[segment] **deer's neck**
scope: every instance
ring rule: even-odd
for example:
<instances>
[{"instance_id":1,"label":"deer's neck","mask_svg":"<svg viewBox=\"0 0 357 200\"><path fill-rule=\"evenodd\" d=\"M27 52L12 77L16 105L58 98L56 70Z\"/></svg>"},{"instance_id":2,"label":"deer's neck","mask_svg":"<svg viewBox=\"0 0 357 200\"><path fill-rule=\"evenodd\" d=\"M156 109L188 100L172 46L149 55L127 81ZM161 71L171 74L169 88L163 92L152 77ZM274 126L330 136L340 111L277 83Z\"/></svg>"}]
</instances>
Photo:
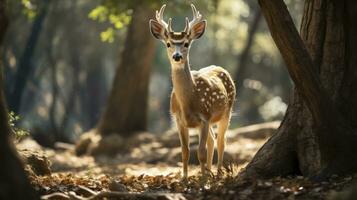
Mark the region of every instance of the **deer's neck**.
<instances>
[{"instance_id":1,"label":"deer's neck","mask_svg":"<svg viewBox=\"0 0 357 200\"><path fill-rule=\"evenodd\" d=\"M172 67L172 73L173 89L178 100L180 102L185 104L186 103L191 99L193 92L193 86L194 88L193 80L190 69L188 61L183 64L181 64L171 63Z\"/></svg>"}]
</instances>

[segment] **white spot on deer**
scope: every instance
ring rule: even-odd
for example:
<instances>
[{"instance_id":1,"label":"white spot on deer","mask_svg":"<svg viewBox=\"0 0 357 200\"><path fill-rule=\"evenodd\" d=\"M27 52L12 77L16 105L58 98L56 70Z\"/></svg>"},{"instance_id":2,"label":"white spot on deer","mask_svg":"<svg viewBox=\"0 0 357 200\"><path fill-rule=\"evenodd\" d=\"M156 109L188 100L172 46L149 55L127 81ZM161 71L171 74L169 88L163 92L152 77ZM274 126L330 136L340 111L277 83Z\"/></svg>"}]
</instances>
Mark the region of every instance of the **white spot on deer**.
<instances>
[{"instance_id":1,"label":"white spot on deer","mask_svg":"<svg viewBox=\"0 0 357 200\"><path fill-rule=\"evenodd\" d=\"M206 91L209 91L209 88L206 88Z\"/></svg>"},{"instance_id":2,"label":"white spot on deer","mask_svg":"<svg viewBox=\"0 0 357 200\"><path fill-rule=\"evenodd\" d=\"M206 100L203 98L200 100L203 102Z\"/></svg>"},{"instance_id":3,"label":"white spot on deer","mask_svg":"<svg viewBox=\"0 0 357 200\"><path fill-rule=\"evenodd\" d=\"M204 92L205 97L207 94L207 92Z\"/></svg>"},{"instance_id":4,"label":"white spot on deer","mask_svg":"<svg viewBox=\"0 0 357 200\"><path fill-rule=\"evenodd\" d=\"M216 92L213 92L212 95L216 95Z\"/></svg>"},{"instance_id":5,"label":"white spot on deer","mask_svg":"<svg viewBox=\"0 0 357 200\"><path fill-rule=\"evenodd\" d=\"M198 88L197 91L200 91L202 89Z\"/></svg>"}]
</instances>

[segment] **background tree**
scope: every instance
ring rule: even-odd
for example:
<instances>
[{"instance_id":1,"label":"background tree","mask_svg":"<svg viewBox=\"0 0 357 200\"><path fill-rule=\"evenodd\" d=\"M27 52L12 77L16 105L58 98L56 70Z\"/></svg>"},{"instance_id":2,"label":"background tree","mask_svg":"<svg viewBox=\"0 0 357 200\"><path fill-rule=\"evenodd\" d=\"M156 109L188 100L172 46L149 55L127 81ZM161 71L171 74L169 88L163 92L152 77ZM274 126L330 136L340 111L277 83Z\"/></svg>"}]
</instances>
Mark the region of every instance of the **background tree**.
<instances>
[{"instance_id":1,"label":"background tree","mask_svg":"<svg viewBox=\"0 0 357 200\"><path fill-rule=\"evenodd\" d=\"M256 9L254 16L250 24L249 23L248 37L241 53L239 56L237 68L234 76L236 81L236 89L240 92L243 87L243 81L245 78L245 73L247 69L248 65L248 60L251 56L250 55L250 51L253 45L254 39L259 26L259 22L260 22L262 17L260 9Z\"/></svg>"},{"instance_id":2,"label":"background tree","mask_svg":"<svg viewBox=\"0 0 357 200\"><path fill-rule=\"evenodd\" d=\"M30 75L32 74L34 66L33 62L33 58L39 38L47 13L51 0L47 0L39 4L40 7L38 15L35 18L25 47L14 77L15 80L9 95L9 103L10 109L16 113L19 113L21 104L21 102L27 81L30 79Z\"/></svg>"},{"instance_id":3,"label":"background tree","mask_svg":"<svg viewBox=\"0 0 357 200\"><path fill-rule=\"evenodd\" d=\"M153 60L155 43L153 39L144 27L147 27L148 21L146 20L153 16L153 12L151 8L144 4L138 4L133 9L132 19L128 28L127 36L122 54L122 59L117 69L112 88L111 93L108 99L107 105L103 115L98 125L98 131L104 135L113 133L117 133L123 135L129 135L134 132L147 130L148 92L149 79L151 70L151 64Z\"/></svg>"},{"instance_id":4,"label":"background tree","mask_svg":"<svg viewBox=\"0 0 357 200\"><path fill-rule=\"evenodd\" d=\"M276 0L272 1L260 0L259 2L274 39L285 61L296 88L285 117L279 129L259 151L246 169L245 175L269 177L284 175L298 174L323 178L334 173L343 174L356 172L357 166L356 146L357 138L356 131L357 121L354 115L357 109L356 103L357 71L357 53L357 29L353 21L357 16L357 3L351 0L341 1L330 0L324 1L306 0L301 26L301 38L297 33L283 0Z\"/></svg>"},{"instance_id":5,"label":"background tree","mask_svg":"<svg viewBox=\"0 0 357 200\"><path fill-rule=\"evenodd\" d=\"M17 152L13 146L11 137L12 131L9 125L8 112L6 107L4 94L3 90L2 69L2 57L0 57L0 73L1 71L0 80L0 155L0 160L1 164L0 169L0 199L38 199L38 197L33 190L30 185L23 168L22 164L20 160L17 156ZM2 50L2 43L8 24L8 20L6 16L6 4L5 0L0 0L0 50Z\"/></svg>"}]
</instances>

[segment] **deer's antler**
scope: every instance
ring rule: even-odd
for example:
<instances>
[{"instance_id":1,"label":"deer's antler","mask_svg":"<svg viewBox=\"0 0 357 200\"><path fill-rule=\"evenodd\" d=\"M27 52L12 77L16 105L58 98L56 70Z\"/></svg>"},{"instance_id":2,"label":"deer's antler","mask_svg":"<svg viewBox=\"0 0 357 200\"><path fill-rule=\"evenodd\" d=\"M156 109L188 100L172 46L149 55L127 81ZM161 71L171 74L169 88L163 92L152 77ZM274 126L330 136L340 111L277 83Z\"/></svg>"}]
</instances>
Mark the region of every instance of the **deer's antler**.
<instances>
[{"instance_id":1,"label":"deer's antler","mask_svg":"<svg viewBox=\"0 0 357 200\"><path fill-rule=\"evenodd\" d=\"M163 16L166 5L165 3L160 9L160 11L157 11L156 9L156 18L157 22L161 24L168 32L172 32L171 24L172 20L171 18L169 19L168 24L164 21Z\"/></svg>"},{"instance_id":2,"label":"deer's antler","mask_svg":"<svg viewBox=\"0 0 357 200\"><path fill-rule=\"evenodd\" d=\"M184 32L188 33L189 31L194 25L202 20L202 16L198 10L197 12L197 10L193 4L191 4L191 6L193 14L193 18L190 22L186 16L186 25L184 31Z\"/></svg>"}]
</instances>

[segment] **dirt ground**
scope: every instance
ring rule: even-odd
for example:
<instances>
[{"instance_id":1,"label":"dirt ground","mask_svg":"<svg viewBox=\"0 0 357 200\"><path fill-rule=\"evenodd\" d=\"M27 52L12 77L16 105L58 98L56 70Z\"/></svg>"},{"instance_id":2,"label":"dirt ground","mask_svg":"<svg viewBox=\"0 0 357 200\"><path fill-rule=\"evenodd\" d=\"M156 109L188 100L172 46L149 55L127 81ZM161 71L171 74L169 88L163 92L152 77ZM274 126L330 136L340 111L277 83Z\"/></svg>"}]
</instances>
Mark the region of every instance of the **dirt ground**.
<instances>
[{"instance_id":1,"label":"dirt ground","mask_svg":"<svg viewBox=\"0 0 357 200\"><path fill-rule=\"evenodd\" d=\"M224 174L218 177L214 167L212 173L205 179L200 176L196 157L197 141L197 136L193 133L191 137L191 151L189 171L189 177L186 181L181 179L181 155L179 139L175 131L171 130L161 135L155 135L148 133L141 133L127 140L121 138L109 139L117 145L112 146L111 150L115 148L116 152L110 156L105 156L101 154L98 147L90 149L91 144L86 145L87 149L78 151L79 146L68 144L58 143L55 149L47 149L40 146L32 139L26 139L17 144L18 151L44 158L35 165L29 161L27 167L33 187L39 192L43 199L102 199L102 197L111 197L107 199L346 199L353 189L347 189L356 182L357 176L342 177L334 176L325 182L315 183L302 176L292 177L278 177L267 180L240 180L238 174L252 158L257 151L278 127L280 122L273 122L264 124L255 125L232 130L227 133ZM96 144L100 139L92 138L91 143ZM104 142L107 147L108 142Z\"/></svg>"}]
</instances>

